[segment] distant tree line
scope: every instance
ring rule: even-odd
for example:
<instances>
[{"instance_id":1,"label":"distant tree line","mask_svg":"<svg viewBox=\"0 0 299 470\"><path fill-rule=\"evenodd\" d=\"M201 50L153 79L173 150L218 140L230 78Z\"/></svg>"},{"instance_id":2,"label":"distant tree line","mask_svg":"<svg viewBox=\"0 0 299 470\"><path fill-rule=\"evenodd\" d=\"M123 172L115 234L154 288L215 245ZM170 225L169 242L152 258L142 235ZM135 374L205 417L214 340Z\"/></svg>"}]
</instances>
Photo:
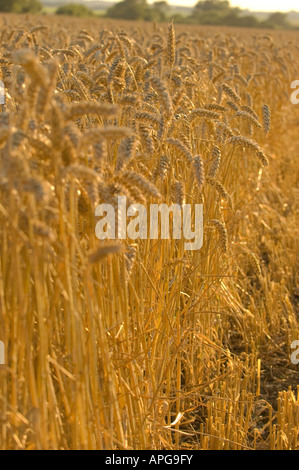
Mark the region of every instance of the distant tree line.
<instances>
[{"instance_id":1,"label":"distant tree line","mask_svg":"<svg viewBox=\"0 0 299 470\"><path fill-rule=\"evenodd\" d=\"M0 0L0 11L2 12L25 13L37 13L41 11L42 9L42 5L40 1L38 0Z\"/></svg>"},{"instance_id":2,"label":"distant tree line","mask_svg":"<svg viewBox=\"0 0 299 470\"><path fill-rule=\"evenodd\" d=\"M209 25L221 25L247 27L254 27L279 29L292 29L292 25L287 20L287 14L278 12L271 14L267 20L261 22L255 15L244 15L239 7L232 7L229 0L199 0L194 7L191 15L187 16L172 13L171 8L166 1L157 1L150 5L144 0L123 0L109 8L106 14L107 17L114 18L132 20L159 21L167 21L172 18L177 23Z\"/></svg>"},{"instance_id":3,"label":"distant tree line","mask_svg":"<svg viewBox=\"0 0 299 470\"><path fill-rule=\"evenodd\" d=\"M194 7L191 15L187 16L179 14L174 14L170 5L164 0L155 1L152 5L148 4L147 0L122 0L108 9L105 16L110 18L130 20L139 20L160 22L173 20L177 23L208 25L221 25L245 27L255 27L277 29L297 29L290 24L287 19L287 14L279 12L271 14L267 20L262 21L253 15L245 15L239 7L232 7L229 0L199 0ZM0 0L0 12L30 13L36 13L42 11L42 5L40 0ZM60 7L56 10L56 14L81 17L94 15L93 11L82 4L75 3L71 3Z\"/></svg>"},{"instance_id":4,"label":"distant tree line","mask_svg":"<svg viewBox=\"0 0 299 470\"><path fill-rule=\"evenodd\" d=\"M88 8L84 5L80 4L68 4L58 8L55 13L59 15L63 15L80 17L89 16L93 16L93 11Z\"/></svg>"},{"instance_id":5,"label":"distant tree line","mask_svg":"<svg viewBox=\"0 0 299 470\"><path fill-rule=\"evenodd\" d=\"M132 20L159 21L167 21L171 13L171 9L166 1L157 1L150 5L147 2L147 0L123 0L115 5L108 9L106 16L110 18Z\"/></svg>"},{"instance_id":6,"label":"distant tree line","mask_svg":"<svg viewBox=\"0 0 299 470\"><path fill-rule=\"evenodd\" d=\"M0 12L25 13L37 13L42 11L43 6L40 0L0 0ZM78 16L92 16L94 12L82 4L73 4L71 3L60 7L54 12L59 15Z\"/></svg>"}]
</instances>

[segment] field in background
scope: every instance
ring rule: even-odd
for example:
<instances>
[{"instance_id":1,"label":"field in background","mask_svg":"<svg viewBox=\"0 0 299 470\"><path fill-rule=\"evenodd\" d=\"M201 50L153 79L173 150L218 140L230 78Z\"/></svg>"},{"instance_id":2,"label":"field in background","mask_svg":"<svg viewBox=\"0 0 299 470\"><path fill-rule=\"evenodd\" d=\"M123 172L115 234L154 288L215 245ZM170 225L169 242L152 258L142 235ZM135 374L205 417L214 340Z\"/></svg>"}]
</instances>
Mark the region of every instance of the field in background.
<instances>
[{"instance_id":1,"label":"field in background","mask_svg":"<svg viewBox=\"0 0 299 470\"><path fill-rule=\"evenodd\" d=\"M44 6L42 10L42 13L44 13L48 15L54 15L58 8L58 6ZM95 16L102 16L105 14L106 10L103 10L95 9L93 10L92 10Z\"/></svg>"},{"instance_id":2,"label":"field in background","mask_svg":"<svg viewBox=\"0 0 299 470\"><path fill-rule=\"evenodd\" d=\"M55 14L55 11L56 13L58 7L52 6L43 6L43 8L42 12L48 14Z\"/></svg>"},{"instance_id":3,"label":"field in background","mask_svg":"<svg viewBox=\"0 0 299 470\"><path fill-rule=\"evenodd\" d=\"M299 77L298 33L207 27L159 25L111 21L1 15L0 74L7 91L7 102L0 115L0 338L6 345L6 366L0 366L0 449L299 449L299 390L298 367L290 361L292 341L299 340L298 230L299 174L297 161L299 108L290 102L291 83ZM198 252L184 252L183 240L147 240L108 244L96 240L94 207L104 201L114 205L119 194L124 194L133 202L200 203L204 205L204 247Z\"/></svg>"}]
</instances>

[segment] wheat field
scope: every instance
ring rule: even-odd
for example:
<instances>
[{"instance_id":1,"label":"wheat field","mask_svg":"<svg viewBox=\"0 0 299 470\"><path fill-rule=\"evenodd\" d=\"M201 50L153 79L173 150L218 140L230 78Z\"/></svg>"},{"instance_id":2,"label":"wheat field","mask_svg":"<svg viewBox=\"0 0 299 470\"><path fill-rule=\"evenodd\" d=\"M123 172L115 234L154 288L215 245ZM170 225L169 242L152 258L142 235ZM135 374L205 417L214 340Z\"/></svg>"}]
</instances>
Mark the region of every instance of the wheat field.
<instances>
[{"instance_id":1,"label":"wheat field","mask_svg":"<svg viewBox=\"0 0 299 470\"><path fill-rule=\"evenodd\" d=\"M299 339L298 226L299 178L297 129L299 122L299 107L290 103L291 83L299 77L298 32L276 32L188 26L5 15L0 16L0 70L6 93L6 103L0 107L0 338L5 345L6 361L0 368L0 449L55 449L188 450L299 449L299 366L291 363L291 342ZM201 250L187 252L181 239L99 241L95 235L95 209L100 202L116 206L118 195L125 195L131 203L204 204L204 240Z\"/></svg>"}]
</instances>

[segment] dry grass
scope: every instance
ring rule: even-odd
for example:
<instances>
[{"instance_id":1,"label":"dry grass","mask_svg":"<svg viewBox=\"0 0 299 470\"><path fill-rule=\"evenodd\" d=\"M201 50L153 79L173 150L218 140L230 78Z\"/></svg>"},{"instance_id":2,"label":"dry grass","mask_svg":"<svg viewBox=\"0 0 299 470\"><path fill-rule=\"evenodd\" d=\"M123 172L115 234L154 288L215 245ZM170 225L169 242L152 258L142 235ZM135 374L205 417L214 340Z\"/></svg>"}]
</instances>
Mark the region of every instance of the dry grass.
<instances>
[{"instance_id":1,"label":"dry grass","mask_svg":"<svg viewBox=\"0 0 299 470\"><path fill-rule=\"evenodd\" d=\"M299 449L299 417L298 368L290 363L290 343L299 338L298 279L298 173L296 133L298 110L290 104L290 83L299 77L295 67L299 60L296 33L273 33L228 29L162 26L82 20L38 18L43 28L36 29L36 18L1 16L0 70L9 96L0 116L0 338L6 344L7 364L0 369L0 449ZM126 195L131 202L204 203L204 245L200 251L184 251L184 240L150 240L101 243L95 238L95 206L104 201L116 205L117 195Z\"/></svg>"}]
</instances>

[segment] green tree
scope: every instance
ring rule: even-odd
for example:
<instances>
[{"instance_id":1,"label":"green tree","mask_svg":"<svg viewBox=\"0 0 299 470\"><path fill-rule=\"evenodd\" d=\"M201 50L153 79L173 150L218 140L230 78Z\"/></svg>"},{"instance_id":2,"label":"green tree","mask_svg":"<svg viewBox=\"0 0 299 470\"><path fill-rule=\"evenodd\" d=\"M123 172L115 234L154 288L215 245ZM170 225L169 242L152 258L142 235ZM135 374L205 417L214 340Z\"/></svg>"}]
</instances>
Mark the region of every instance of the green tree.
<instances>
[{"instance_id":1,"label":"green tree","mask_svg":"<svg viewBox=\"0 0 299 470\"><path fill-rule=\"evenodd\" d=\"M106 15L112 18L118 18L132 20L139 20L143 19L145 11L145 1L141 0L123 0L112 7L108 9Z\"/></svg>"},{"instance_id":2,"label":"green tree","mask_svg":"<svg viewBox=\"0 0 299 470\"><path fill-rule=\"evenodd\" d=\"M279 26L284 26L287 24L288 24L287 18L287 14L285 13L278 12L271 14L270 17L269 16L268 21Z\"/></svg>"},{"instance_id":3,"label":"green tree","mask_svg":"<svg viewBox=\"0 0 299 470\"><path fill-rule=\"evenodd\" d=\"M248 27L259 27L259 21L255 16L251 15L240 16L235 12L231 12L224 17L225 25L229 26Z\"/></svg>"},{"instance_id":4,"label":"green tree","mask_svg":"<svg viewBox=\"0 0 299 470\"><path fill-rule=\"evenodd\" d=\"M237 12L230 6L230 2L227 0L200 0L194 7L193 15L194 22L202 24L213 24L215 25L220 24L224 24L224 17L232 14L232 13L236 14Z\"/></svg>"},{"instance_id":5,"label":"green tree","mask_svg":"<svg viewBox=\"0 0 299 470\"><path fill-rule=\"evenodd\" d=\"M12 8L14 3L13 0L0 0L0 11L3 12L8 12L13 11Z\"/></svg>"},{"instance_id":6,"label":"green tree","mask_svg":"<svg viewBox=\"0 0 299 470\"><path fill-rule=\"evenodd\" d=\"M153 3L153 6L157 8L166 12L169 12L170 10L170 5L166 2L168 1L162 0L158 0Z\"/></svg>"},{"instance_id":7,"label":"green tree","mask_svg":"<svg viewBox=\"0 0 299 470\"><path fill-rule=\"evenodd\" d=\"M282 29L287 29L291 28L291 25L287 19L287 13L275 12L270 15L269 18L261 23L261 27L267 28Z\"/></svg>"},{"instance_id":8,"label":"green tree","mask_svg":"<svg viewBox=\"0 0 299 470\"><path fill-rule=\"evenodd\" d=\"M63 15L80 17L87 16L92 16L93 12L85 6L80 4L69 4L62 6L57 9L56 12L57 15Z\"/></svg>"},{"instance_id":9,"label":"green tree","mask_svg":"<svg viewBox=\"0 0 299 470\"><path fill-rule=\"evenodd\" d=\"M225 12L229 11L231 9L230 2L227 0L200 0L195 6L195 11L202 12L213 12L211 11Z\"/></svg>"},{"instance_id":10,"label":"green tree","mask_svg":"<svg viewBox=\"0 0 299 470\"><path fill-rule=\"evenodd\" d=\"M161 0L159 1L155 1L152 5L152 9L156 12L158 19L157 17L157 21L167 21L169 15L171 11L171 8L167 1Z\"/></svg>"},{"instance_id":11,"label":"green tree","mask_svg":"<svg viewBox=\"0 0 299 470\"><path fill-rule=\"evenodd\" d=\"M0 11L3 12L26 13L36 13L42 10L42 3L38 0L0 0Z\"/></svg>"},{"instance_id":12,"label":"green tree","mask_svg":"<svg viewBox=\"0 0 299 470\"><path fill-rule=\"evenodd\" d=\"M250 27L259 26L259 22L253 15L245 16L241 16L241 9L237 7L232 7L229 0L201 0L195 5L193 14L190 18L190 22L194 23L216 25L243 26Z\"/></svg>"},{"instance_id":13,"label":"green tree","mask_svg":"<svg viewBox=\"0 0 299 470\"><path fill-rule=\"evenodd\" d=\"M123 0L107 10L106 16L112 18L124 19L129 20L146 20L148 21L153 20L158 21L157 14L155 14L154 9L148 5L146 0Z\"/></svg>"}]
</instances>

